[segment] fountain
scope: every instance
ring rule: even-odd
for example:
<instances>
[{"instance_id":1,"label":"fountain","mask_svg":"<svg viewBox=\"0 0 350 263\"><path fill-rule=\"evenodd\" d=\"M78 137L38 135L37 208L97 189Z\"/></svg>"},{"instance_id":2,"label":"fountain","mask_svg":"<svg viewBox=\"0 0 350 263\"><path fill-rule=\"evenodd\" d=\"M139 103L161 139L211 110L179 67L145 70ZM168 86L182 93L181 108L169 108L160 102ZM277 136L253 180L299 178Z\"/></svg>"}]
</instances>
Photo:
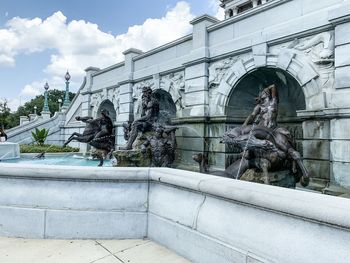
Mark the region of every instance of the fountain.
<instances>
[{"instance_id":1,"label":"fountain","mask_svg":"<svg viewBox=\"0 0 350 263\"><path fill-rule=\"evenodd\" d=\"M176 138L175 133L177 127L170 125L170 120L166 110L160 111L161 106L159 100L152 90L150 86L145 85L142 89L142 106L141 117L137 119L131 124L125 123L123 124L124 132L124 137L127 142L126 147L119 147L121 148L114 153L118 161L116 166L153 167L171 167L175 159Z\"/></svg>"},{"instance_id":2,"label":"fountain","mask_svg":"<svg viewBox=\"0 0 350 263\"><path fill-rule=\"evenodd\" d=\"M14 159L20 158L20 148L18 143L6 142L1 142L0 145L0 161Z\"/></svg>"}]
</instances>

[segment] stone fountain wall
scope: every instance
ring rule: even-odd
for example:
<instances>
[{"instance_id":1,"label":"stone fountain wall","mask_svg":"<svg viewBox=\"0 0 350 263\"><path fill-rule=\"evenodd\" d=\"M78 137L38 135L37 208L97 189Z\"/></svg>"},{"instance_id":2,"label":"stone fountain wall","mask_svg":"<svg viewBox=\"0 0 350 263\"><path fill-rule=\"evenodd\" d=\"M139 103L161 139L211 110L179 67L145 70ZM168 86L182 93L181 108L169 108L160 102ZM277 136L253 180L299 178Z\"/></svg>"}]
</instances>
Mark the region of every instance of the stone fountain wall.
<instances>
[{"instance_id":1,"label":"stone fountain wall","mask_svg":"<svg viewBox=\"0 0 350 263\"><path fill-rule=\"evenodd\" d=\"M203 263L227 263L231 262L244 263L288 263L301 262L305 263L326 262L348 263L350 255L350 214L348 208L350 203L348 199L239 181L196 173L165 168L101 168L0 164L0 236L57 239L107 239L142 238L147 237L163 245L194 262Z\"/></svg>"},{"instance_id":2,"label":"stone fountain wall","mask_svg":"<svg viewBox=\"0 0 350 263\"><path fill-rule=\"evenodd\" d=\"M350 188L350 178L347 173L350 162L347 152L350 136L347 131L350 124L349 98L350 92L349 61L350 45L350 2L341 0L308 0L272 0L249 11L221 21L206 15L198 17L192 21L193 33L180 39L146 52L131 48L124 52L125 61L103 69L91 67L86 69L86 76L76 97L59 125L60 132L50 137L54 143L61 144L74 132L81 132L84 126L75 120L75 116L89 116L96 117L103 107L108 107L113 113L116 130L116 146L124 145L122 122L132 122L140 113L140 88L145 84L150 84L153 90L161 90L169 94L176 109L173 121L177 125L187 127L177 130L178 154L178 166L190 169L197 169L191 157L194 153L208 152L212 168L223 169L234 156L231 151L218 143L220 137L228 128L243 123L243 117L236 112L247 113L252 106L248 98L252 98L262 86L257 85L253 93L248 96L244 93L243 80L263 70L268 70L283 73L293 80L293 85L285 84L289 88L282 91L286 103L291 96L305 105L294 105L292 100L283 105L292 108L295 119L289 118L287 124L292 132L298 135L299 149L303 151L306 163L314 178L313 182L315 189L328 191L337 195L337 189L327 187L329 183L338 187ZM84 152L88 149L82 144L72 143ZM282 83L285 77L277 76Z\"/></svg>"}]
</instances>

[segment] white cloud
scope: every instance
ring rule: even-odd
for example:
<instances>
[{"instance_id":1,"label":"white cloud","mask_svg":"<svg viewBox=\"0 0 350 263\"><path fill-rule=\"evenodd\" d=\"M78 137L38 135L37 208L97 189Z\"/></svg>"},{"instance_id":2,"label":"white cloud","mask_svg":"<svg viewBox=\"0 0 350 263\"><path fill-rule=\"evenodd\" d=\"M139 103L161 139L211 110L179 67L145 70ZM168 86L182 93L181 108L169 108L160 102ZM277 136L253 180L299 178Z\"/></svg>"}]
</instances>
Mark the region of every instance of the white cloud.
<instances>
[{"instance_id":1,"label":"white cloud","mask_svg":"<svg viewBox=\"0 0 350 263\"><path fill-rule=\"evenodd\" d=\"M212 11L213 12L215 17L220 20L223 20L225 17L225 13L223 8L221 7L220 6L220 1L218 0L209 0L209 7Z\"/></svg>"},{"instance_id":2,"label":"white cloud","mask_svg":"<svg viewBox=\"0 0 350 263\"><path fill-rule=\"evenodd\" d=\"M68 68L73 79L80 79L85 74L84 69L90 66L100 67L101 68L109 66L123 60L122 52L131 47L137 48L145 51L179 38L191 32L192 27L189 23L194 17L187 2L181 1L176 4L173 8L169 8L164 17L160 18L149 18L143 24L131 26L125 34L115 35L101 31L97 25L83 20L73 20L69 22L63 13L59 11L45 19L37 18L32 19L15 17L8 21L5 28L0 30L0 43L7 43L7 45L0 45L0 66L15 66L16 55L40 52L49 49L53 51L50 60L50 64L43 70L48 76L49 83L52 88L64 88L63 76ZM21 93L25 97L34 96L39 94L41 81L36 81L25 86ZM77 86L80 84L72 82L72 86Z\"/></svg>"}]
</instances>

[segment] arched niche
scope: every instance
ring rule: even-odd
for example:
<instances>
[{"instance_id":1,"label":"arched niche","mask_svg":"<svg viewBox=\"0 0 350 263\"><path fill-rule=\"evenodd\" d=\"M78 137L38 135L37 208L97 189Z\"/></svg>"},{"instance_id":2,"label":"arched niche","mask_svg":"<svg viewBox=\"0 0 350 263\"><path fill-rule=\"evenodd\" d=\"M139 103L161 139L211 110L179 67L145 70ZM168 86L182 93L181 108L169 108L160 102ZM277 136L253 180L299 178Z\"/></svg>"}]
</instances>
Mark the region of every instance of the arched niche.
<instances>
[{"instance_id":1,"label":"arched niche","mask_svg":"<svg viewBox=\"0 0 350 263\"><path fill-rule=\"evenodd\" d=\"M159 121L163 123L169 123L171 119L176 117L176 106L170 94L166 91L162 89L158 89L153 92L153 96L159 101L160 110L160 114Z\"/></svg>"},{"instance_id":2,"label":"arched niche","mask_svg":"<svg viewBox=\"0 0 350 263\"><path fill-rule=\"evenodd\" d=\"M101 111L104 109L108 111L109 112L109 116L114 123L116 120L116 113L114 105L111 101L107 99L108 100L104 100L99 106L97 113L97 117L101 116Z\"/></svg>"},{"instance_id":3,"label":"arched niche","mask_svg":"<svg viewBox=\"0 0 350 263\"><path fill-rule=\"evenodd\" d=\"M287 72L283 70L275 68L259 68L247 74L238 81L230 95L226 107L226 115L236 122L243 122L248 115L252 112L256 104L255 100L259 95L260 92L266 87L272 84L276 85L278 92L279 99L278 120L279 123L298 123L302 121L297 118L296 112L299 110L305 110L306 107L305 102L305 98L303 90L296 79Z\"/></svg>"},{"instance_id":4,"label":"arched niche","mask_svg":"<svg viewBox=\"0 0 350 263\"><path fill-rule=\"evenodd\" d=\"M275 84L277 88L279 100L278 109L278 117L277 122L279 127L283 127L287 129L295 139L297 143L297 150L302 153L302 147L303 133L302 124L303 120L297 116L297 111L306 109L306 102L303 90L298 81L286 71L276 68L265 68L259 68L244 75L241 79L236 82L229 95L225 109L225 113L233 126L241 125L244 121L252 112L256 104L256 99L262 90L270 85ZM239 151L237 149L230 147L225 147L226 156L225 163L226 166L230 165L233 161L237 160Z\"/></svg>"}]
</instances>

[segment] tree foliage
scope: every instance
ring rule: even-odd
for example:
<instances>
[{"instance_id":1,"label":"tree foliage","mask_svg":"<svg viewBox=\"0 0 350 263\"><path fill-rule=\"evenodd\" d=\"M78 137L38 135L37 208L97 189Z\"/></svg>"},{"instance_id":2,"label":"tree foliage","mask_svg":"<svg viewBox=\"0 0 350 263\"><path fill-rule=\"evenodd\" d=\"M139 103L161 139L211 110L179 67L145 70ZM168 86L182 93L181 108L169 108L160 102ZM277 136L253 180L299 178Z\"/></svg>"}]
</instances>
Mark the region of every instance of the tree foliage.
<instances>
[{"instance_id":1,"label":"tree foliage","mask_svg":"<svg viewBox=\"0 0 350 263\"><path fill-rule=\"evenodd\" d=\"M18 126L20 122L20 116L28 116L34 112L34 107L37 106L37 114L39 115L43 108L44 104L44 95L39 95L34 98L18 108L16 112L10 113L8 114L2 123L4 123L4 128L9 129L13 127ZM53 89L48 91L48 102L50 111L52 115L59 110L59 105L58 100L60 99L64 102L64 96L65 92L60 90ZM76 93L69 92L70 101L72 101ZM1 108L1 103L0 106Z\"/></svg>"},{"instance_id":2,"label":"tree foliage","mask_svg":"<svg viewBox=\"0 0 350 263\"><path fill-rule=\"evenodd\" d=\"M2 129L6 129L7 119L10 114L10 108L8 106L7 100L5 99L2 101L0 101L0 126Z\"/></svg>"}]
</instances>

